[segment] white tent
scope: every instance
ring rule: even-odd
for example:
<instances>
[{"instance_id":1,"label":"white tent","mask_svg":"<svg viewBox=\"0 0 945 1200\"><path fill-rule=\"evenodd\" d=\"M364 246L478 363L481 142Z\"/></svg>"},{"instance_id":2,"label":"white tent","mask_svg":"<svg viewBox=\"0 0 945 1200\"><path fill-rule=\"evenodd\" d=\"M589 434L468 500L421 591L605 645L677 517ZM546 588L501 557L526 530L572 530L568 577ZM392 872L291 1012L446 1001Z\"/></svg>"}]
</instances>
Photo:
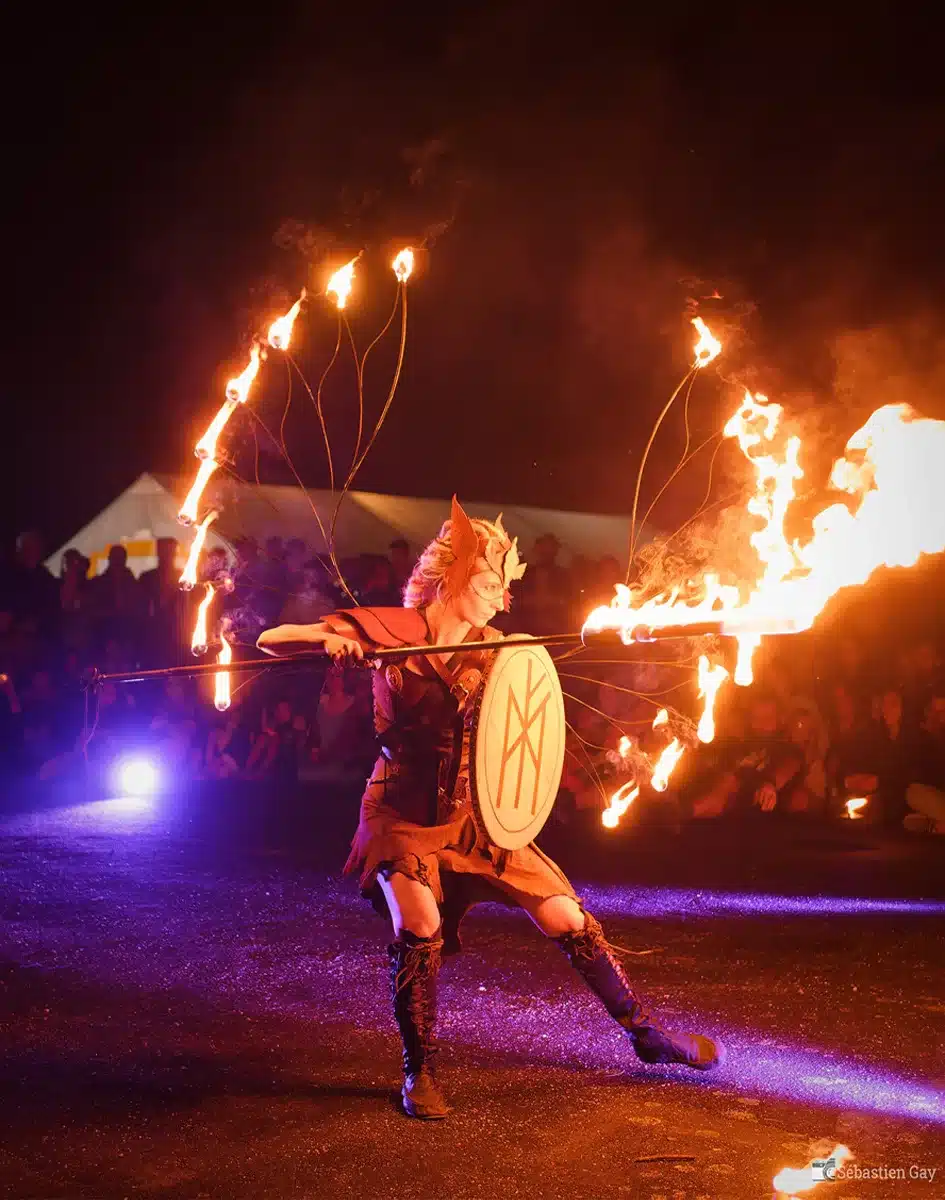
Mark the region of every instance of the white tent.
<instances>
[{"instance_id":1,"label":"white tent","mask_svg":"<svg viewBox=\"0 0 945 1200\"><path fill-rule=\"evenodd\" d=\"M128 550L130 567L137 573L156 565L156 538L178 538L184 553L193 535L176 520L181 498L186 494L191 481L145 473L46 561L52 572L58 573L63 552L73 546L91 560L93 574L103 569L109 546L122 542ZM301 537L316 554L327 549L318 518L327 532L336 501L330 492L293 487L228 483L226 501L218 520L210 527L207 546L224 545L248 536L262 543L267 536ZM363 553L386 554L393 538L403 537L416 549L433 537L450 511L448 500L394 496L352 490L344 499L335 533L336 550L342 558ZM463 501L468 514L493 519L502 510L505 527L517 538L526 558L536 537L549 532L560 540L564 562L577 552L595 558L610 554L625 561L629 519L623 517L501 504L494 501Z\"/></svg>"}]
</instances>

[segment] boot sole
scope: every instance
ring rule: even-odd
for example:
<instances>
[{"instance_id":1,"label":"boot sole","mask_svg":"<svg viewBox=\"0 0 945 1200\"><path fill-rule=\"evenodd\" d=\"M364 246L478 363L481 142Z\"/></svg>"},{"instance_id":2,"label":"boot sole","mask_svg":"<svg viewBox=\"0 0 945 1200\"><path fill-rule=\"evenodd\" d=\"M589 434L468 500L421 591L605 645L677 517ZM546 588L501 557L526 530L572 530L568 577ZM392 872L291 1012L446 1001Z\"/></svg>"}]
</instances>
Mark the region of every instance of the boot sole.
<instances>
[{"instance_id":1,"label":"boot sole","mask_svg":"<svg viewBox=\"0 0 945 1200\"><path fill-rule=\"evenodd\" d=\"M704 1072L713 1070L723 1065L727 1057L726 1047L720 1042L716 1042L716 1057L708 1063L695 1063L677 1060L672 1062L649 1061L638 1053L636 1058L647 1065L677 1065Z\"/></svg>"},{"instance_id":2,"label":"boot sole","mask_svg":"<svg viewBox=\"0 0 945 1200\"><path fill-rule=\"evenodd\" d=\"M447 1108L443 1111L426 1111L414 1105L412 1101L402 1093L402 1106L405 1114L410 1117L415 1119L431 1121L440 1120L444 1119L453 1109Z\"/></svg>"}]
</instances>

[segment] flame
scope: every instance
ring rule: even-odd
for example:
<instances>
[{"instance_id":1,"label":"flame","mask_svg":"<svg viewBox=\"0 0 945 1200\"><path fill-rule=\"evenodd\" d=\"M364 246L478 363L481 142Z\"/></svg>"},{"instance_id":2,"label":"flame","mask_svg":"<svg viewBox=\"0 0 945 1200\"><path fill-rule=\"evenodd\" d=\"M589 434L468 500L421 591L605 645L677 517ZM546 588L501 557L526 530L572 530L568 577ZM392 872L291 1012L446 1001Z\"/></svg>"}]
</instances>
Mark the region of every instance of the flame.
<instances>
[{"instance_id":1,"label":"flame","mask_svg":"<svg viewBox=\"0 0 945 1200\"><path fill-rule=\"evenodd\" d=\"M698 660L698 676L699 694L706 701L698 725L697 733L700 741L704 743L711 743L715 736L714 707L717 694L722 684L728 677L728 672L722 664L710 665L707 656L703 655Z\"/></svg>"},{"instance_id":2,"label":"flame","mask_svg":"<svg viewBox=\"0 0 945 1200\"><path fill-rule=\"evenodd\" d=\"M415 263L414 251L408 247L401 250L394 258L391 265L398 282L402 284L406 283L413 271Z\"/></svg>"},{"instance_id":3,"label":"flame","mask_svg":"<svg viewBox=\"0 0 945 1200\"><path fill-rule=\"evenodd\" d=\"M268 330L267 339L269 345L276 349L286 351L290 344L293 327L302 303L306 297L306 290L303 288L298 299L292 306L288 312L274 321Z\"/></svg>"},{"instance_id":4,"label":"flame","mask_svg":"<svg viewBox=\"0 0 945 1200\"><path fill-rule=\"evenodd\" d=\"M664 748L656 763L650 785L658 792L662 792L667 789L670 777L673 771L684 753L684 745L675 737L672 742Z\"/></svg>"},{"instance_id":5,"label":"flame","mask_svg":"<svg viewBox=\"0 0 945 1200\"><path fill-rule=\"evenodd\" d=\"M721 342L713 336L701 317L694 317L691 322L700 336L694 348L695 357L694 368L702 368L712 361L720 354L722 347Z\"/></svg>"},{"instance_id":6,"label":"flame","mask_svg":"<svg viewBox=\"0 0 945 1200\"><path fill-rule=\"evenodd\" d=\"M668 715L668 711L665 707L659 710L652 723L652 728L654 730L667 723L669 719Z\"/></svg>"},{"instance_id":7,"label":"flame","mask_svg":"<svg viewBox=\"0 0 945 1200\"><path fill-rule=\"evenodd\" d=\"M226 398L236 403L246 403L248 396L249 390L258 373L261 361L264 354L262 347L255 341L250 350L250 361L240 375L228 381L226 388ZM270 329L270 340L275 326L276 322Z\"/></svg>"},{"instance_id":8,"label":"flame","mask_svg":"<svg viewBox=\"0 0 945 1200\"><path fill-rule=\"evenodd\" d=\"M203 492L209 480L219 465L213 457L201 458L197 476L178 514L178 519L181 524L188 525L195 523L197 519L197 510Z\"/></svg>"},{"instance_id":9,"label":"flame","mask_svg":"<svg viewBox=\"0 0 945 1200\"><path fill-rule=\"evenodd\" d=\"M641 627L684 626L710 620L718 622L721 633L746 639L741 656L739 679L750 676L749 637L756 642L762 634L796 632L809 628L833 595L843 588L864 583L879 566L912 566L921 555L945 550L945 498L935 493L942 488L941 462L945 460L945 422L918 417L904 404L878 409L847 444L847 455L835 463L830 480L853 499L828 506L813 520L813 536L805 543L787 543L783 525L796 480L802 476L798 463L799 439L789 438L781 455L750 453L757 446L775 438L782 409L748 394L726 427L726 434L736 437L757 472L757 488L747 507L764 523L750 539L764 569L743 602L738 588L720 586L717 577L706 574L704 599L696 604L677 603L678 589L633 608L631 589L619 585L612 605L593 610L585 626L588 630L615 629L627 643Z\"/></svg>"},{"instance_id":10,"label":"flame","mask_svg":"<svg viewBox=\"0 0 945 1200\"><path fill-rule=\"evenodd\" d=\"M861 819L865 814L860 811L868 804L868 798L862 797L848 799L845 804L846 812L846 816L851 819Z\"/></svg>"},{"instance_id":11,"label":"flame","mask_svg":"<svg viewBox=\"0 0 945 1200\"><path fill-rule=\"evenodd\" d=\"M215 707L220 711L225 711L230 707L231 701L230 672L226 671L220 671L214 674L215 685L214 700ZM229 665L232 660L232 647L227 635L229 631L229 623L225 618L221 625L220 633L221 647L217 660L219 665L224 666Z\"/></svg>"},{"instance_id":12,"label":"flame","mask_svg":"<svg viewBox=\"0 0 945 1200\"><path fill-rule=\"evenodd\" d=\"M639 795L639 788L633 780L622 785L611 797L608 806L602 813L602 822L606 828L616 828L620 819Z\"/></svg>"},{"instance_id":13,"label":"flame","mask_svg":"<svg viewBox=\"0 0 945 1200\"><path fill-rule=\"evenodd\" d=\"M747 634L736 638L737 648L737 659L734 674L734 681L737 686L749 686L753 681L752 661L755 651L761 643L761 634Z\"/></svg>"},{"instance_id":14,"label":"flame","mask_svg":"<svg viewBox=\"0 0 945 1200\"><path fill-rule=\"evenodd\" d=\"M197 572L200 554L204 545L210 524L215 520L218 514L215 510L211 510L197 528L184 569L180 577L179 584L182 590L189 591L195 587L197 580Z\"/></svg>"},{"instance_id":15,"label":"flame","mask_svg":"<svg viewBox=\"0 0 945 1200\"><path fill-rule=\"evenodd\" d=\"M219 436L237 405L237 401L227 398L223 403L204 434L195 446L195 454L200 460L214 459L216 450L216 444Z\"/></svg>"},{"instance_id":16,"label":"flame","mask_svg":"<svg viewBox=\"0 0 945 1200\"><path fill-rule=\"evenodd\" d=\"M812 1161L802 1168L784 1168L774 1178L772 1182L775 1192L789 1200L794 1200L797 1193L809 1192L819 1185L819 1181L813 1180ZM838 1168L854 1157L850 1149L844 1145L838 1143L829 1154L824 1156L825 1159L833 1159Z\"/></svg>"},{"instance_id":17,"label":"flame","mask_svg":"<svg viewBox=\"0 0 945 1200\"><path fill-rule=\"evenodd\" d=\"M357 256L342 267L335 271L329 280L325 288L326 294L333 294L336 300L336 304L339 311L344 309L353 286L354 271L357 260Z\"/></svg>"},{"instance_id":18,"label":"flame","mask_svg":"<svg viewBox=\"0 0 945 1200\"><path fill-rule=\"evenodd\" d=\"M209 608L214 596L214 587L208 581L205 585L205 595L198 608L191 643L192 653L196 656L201 656L206 653L208 646L207 619Z\"/></svg>"}]
</instances>

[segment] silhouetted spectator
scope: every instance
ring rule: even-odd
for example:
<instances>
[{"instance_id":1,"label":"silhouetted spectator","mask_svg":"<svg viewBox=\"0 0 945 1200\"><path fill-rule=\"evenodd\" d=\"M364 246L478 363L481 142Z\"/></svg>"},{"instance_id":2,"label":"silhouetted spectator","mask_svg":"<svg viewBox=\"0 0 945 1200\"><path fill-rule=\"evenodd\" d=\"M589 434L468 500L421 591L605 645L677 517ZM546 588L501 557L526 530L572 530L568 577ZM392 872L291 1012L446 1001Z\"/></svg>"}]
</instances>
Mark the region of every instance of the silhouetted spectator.
<instances>
[{"instance_id":1,"label":"silhouetted spectator","mask_svg":"<svg viewBox=\"0 0 945 1200\"><path fill-rule=\"evenodd\" d=\"M177 539L167 537L157 539L158 566L141 574L138 581L142 601L143 619L147 623L143 640L143 657L153 666L172 665L180 661L186 630L187 599L179 584L179 571L176 564L178 545Z\"/></svg>"},{"instance_id":2,"label":"silhouetted spectator","mask_svg":"<svg viewBox=\"0 0 945 1200\"><path fill-rule=\"evenodd\" d=\"M89 582L88 592L89 610L93 621L96 637L100 643L108 639L117 639L129 652L137 645L142 606L142 599L136 578L127 565L127 551L123 545L115 544L108 549L108 565L103 573Z\"/></svg>"},{"instance_id":3,"label":"silhouetted spectator","mask_svg":"<svg viewBox=\"0 0 945 1200\"><path fill-rule=\"evenodd\" d=\"M570 579L567 570L556 562L560 546L558 539L551 533L537 538L532 555L528 559L528 567L520 585L518 605L518 621L528 633L545 634L562 632L568 628L570 600Z\"/></svg>"},{"instance_id":4,"label":"silhouetted spectator","mask_svg":"<svg viewBox=\"0 0 945 1200\"><path fill-rule=\"evenodd\" d=\"M34 531L26 531L17 537L15 562L4 580L5 599L0 599L0 606L11 609L16 619L31 618L41 631L46 633L54 631L59 613L59 584L43 562L45 548L41 535Z\"/></svg>"},{"instance_id":5,"label":"silhouetted spectator","mask_svg":"<svg viewBox=\"0 0 945 1200\"><path fill-rule=\"evenodd\" d=\"M408 541L403 538L397 538L390 543L389 554L393 580L393 584L398 593L402 594L403 589L413 569L414 559Z\"/></svg>"},{"instance_id":6,"label":"silhouetted spectator","mask_svg":"<svg viewBox=\"0 0 945 1200\"><path fill-rule=\"evenodd\" d=\"M369 560L369 564L358 594L361 604L368 607L378 607L395 606L401 603L401 597L395 583L390 562L385 558L374 558Z\"/></svg>"},{"instance_id":7,"label":"silhouetted spectator","mask_svg":"<svg viewBox=\"0 0 945 1200\"><path fill-rule=\"evenodd\" d=\"M318 559L311 559L304 565L298 583L298 589L290 593L279 617L279 623L304 625L315 623L334 609L334 600L328 587L324 569Z\"/></svg>"}]
</instances>

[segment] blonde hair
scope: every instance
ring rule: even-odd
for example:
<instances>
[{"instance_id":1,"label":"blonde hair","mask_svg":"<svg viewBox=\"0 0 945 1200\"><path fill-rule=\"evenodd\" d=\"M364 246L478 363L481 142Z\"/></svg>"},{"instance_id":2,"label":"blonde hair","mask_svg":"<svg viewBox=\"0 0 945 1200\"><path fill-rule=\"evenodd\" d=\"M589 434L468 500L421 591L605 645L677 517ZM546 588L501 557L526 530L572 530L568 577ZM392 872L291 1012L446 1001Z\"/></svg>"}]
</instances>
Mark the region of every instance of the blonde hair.
<instances>
[{"instance_id":1,"label":"blonde hair","mask_svg":"<svg viewBox=\"0 0 945 1200\"><path fill-rule=\"evenodd\" d=\"M443 601L448 595L447 571L456 560L451 544L452 521L447 519L442 526L438 535L422 551L403 589L403 605L407 608L416 608L426 606L436 600ZM494 538L505 540L503 533L493 522L473 517L471 525L484 544Z\"/></svg>"}]
</instances>

